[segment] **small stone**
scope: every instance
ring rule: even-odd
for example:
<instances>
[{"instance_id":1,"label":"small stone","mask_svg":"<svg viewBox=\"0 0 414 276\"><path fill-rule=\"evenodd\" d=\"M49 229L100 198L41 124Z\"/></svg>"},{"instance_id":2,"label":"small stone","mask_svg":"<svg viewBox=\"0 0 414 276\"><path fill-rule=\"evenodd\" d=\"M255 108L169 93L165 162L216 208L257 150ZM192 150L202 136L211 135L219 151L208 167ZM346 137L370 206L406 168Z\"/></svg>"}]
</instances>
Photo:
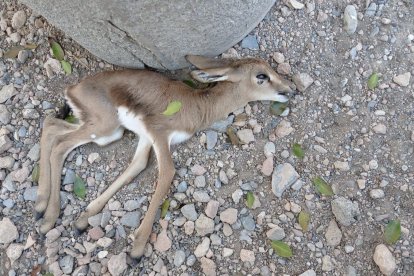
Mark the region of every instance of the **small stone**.
<instances>
[{"instance_id":1,"label":"small stone","mask_svg":"<svg viewBox=\"0 0 414 276\"><path fill-rule=\"evenodd\" d=\"M281 240L286 236L284 231L281 227L277 226L273 228L272 228L266 232L266 236L271 240Z\"/></svg>"},{"instance_id":2,"label":"small stone","mask_svg":"<svg viewBox=\"0 0 414 276\"><path fill-rule=\"evenodd\" d=\"M94 227L88 231L88 234L92 240L98 240L104 236L104 233L100 227Z\"/></svg>"},{"instance_id":3,"label":"small stone","mask_svg":"<svg viewBox=\"0 0 414 276\"><path fill-rule=\"evenodd\" d=\"M94 153L89 154L88 158L88 162L91 164L100 159L100 157L99 153L94 152Z\"/></svg>"},{"instance_id":4,"label":"small stone","mask_svg":"<svg viewBox=\"0 0 414 276\"><path fill-rule=\"evenodd\" d=\"M325 255L322 259L322 271L326 271L328 272L334 270L335 266L332 259L329 255Z\"/></svg>"},{"instance_id":5,"label":"small stone","mask_svg":"<svg viewBox=\"0 0 414 276\"><path fill-rule=\"evenodd\" d=\"M195 165L191 168L191 172L195 175L197 176L202 175L206 172L206 169L203 167L197 164Z\"/></svg>"},{"instance_id":6,"label":"small stone","mask_svg":"<svg viewBox=\"0 0 414 276\"><path fill-rule=\"evenodd\" d=\"M345 161L336 161L334 164L334 166L337 170L342 171L348 171L350 170L349 163Z\"/></svg>"},{"instance_id":7,"label":"small stone","mask_svg":"<svg viewBox=\"0 0 414 276\"><path fill-rule=\"evenodd\" d=\"M18 56L17 58L19 62L23 64L23 62L24 64L29 57L29 54L30 52L26 50L21 50L20 52L19 50Z\"/></svg>"},{"instance_id":8,"label":"small stone","mask_svg":"<svg viewBox=\"0 0 414 276\"><path fill-rule=\"evenodd\" d=\"M74 257L71 256L71 255L67 255L60 259L59 262L60 268L64 274L70 275L72 273L74 264Z\"/></svg>"},{"instance_id":9,"label":"small stone","mask_svg":"<svg viewBox=\"0 0 414 276\"><path fill-rule=\"evenodd\" d=\"M348 34L352 34L356 31L358 23L357 12L355 6L351 5L349 5L345 8L344 15L344 29Z\"/></svg>"},{"instance_id":10,"label":"small stone","mask_svg":"<svg viewBox=\"0 0 414 276\"><path fill-rule=\"evenodd\" d=\"M26 188L23 194L23 197L25 201L30 201L34 202L36 200L37 196L37 191L38 187L37 186L34 186Z\"/></svg>"},{"instance_id":11,"label":"small stone","mask_svg":"<svg viewBox=\"0 0 414 276\"><path fill-rule=\"evenodd\" d=\"M224 170L220 170L219 175L219 180L224 184L228 184L229 182L228 178Z\"/></svg>"},{"instance_id":12,"label":"small stone","mask_svg":"<svg viewBox=\"0 0 414 276\"><path fill-rule=\"evenodd\" d=\"M1 136L0 137L0 154L6 151L11 148L13 144L12 143L12 142L7 135L3 135Z\"/></svg>"},{"instance_id":13,"label":"small stone","mask_svg":"<svg viewBox=\"0 0 414 276\"><path fill-rule=\"evenodd\" d=\"M210 218L206 216L203 214L201 214L197 220L195 222L195 229L197 233L197 235L202 236L206 236L204 235L210 234L214 232L214 221Z\"/></svg>"},{"instance_id":14,"label":"small stone","mask_svg":"<svg viewBox=\"0 0 414 276\"><path fill-rule=\"evenodd\" d=\"M271 157L275 154L276 150L276 147L274 143L272 142L267 142L264 147L264 153L266 157Z\"/></svg>"},{"instance_id":15,"label":"small stone","mask_svg":"<svg viewBox=\"0 0 414 276\"><path fill-rule=\"evenodd\" d=\"M238 210L234 208L228 208L220 213L220 220L225 223L232 224L234 224L237 220Z\"/></svg>"},{"instance_id":16,"label":"small stone","mask_svg":"<svg viewBox=\"0 0 414 276\"><path fill-rule=\"evenodd\" d=\"M268 157L263 163L261 170L262 174L266 176L270 176L272 174L273 170L273 157Z\"/></svg>"},{"instance_id":17,"label":"small stone","mask_svg":"<svg viewBox=\"0 0 414 276\"><path fill-rule=\"evenodd\" d=\"M186 218L191 221L195 221L197 218L197 212L196 212L194 204L186 204L188 205L184 205L181 209L181 212L185 218L186 216Z\"/></svg>"},{"instance_id":18,"label":"small stone","mask_svg":"<svg viewBox=\"0 0 414 276\"><path fill-rule=\"evenodd\" d=\"M373 131L378 134L386 134L386 126L383 124L377 124L377 125L373 127Z\"/></svg>"},{"instance_id":19,"label":"small stone","mask_svg":"<svg viewBox=\"0 0 414 276\"><path fill-rule=\"evenodd\" d=\"M26 15L24 11L18 11L13 15L12 20L12 27L15 29L19 29L24 26L24 25L26 21Z\"/></svg>"},{"instance_id":20,"label":"small stone","mask_svg":"<svg viewBox=\"0 0 414 276\"><path fill-rule=\"evenodd\" d=\"M123 252L118 255L114 255L109 259L108 264L108 269L112 276L118 276L123 274L127 267L126 257L126 253L124 252Z\"/></svg>"},{"instance_id":21,"label":"small stone","mask_svg":"<svg viewBox=\"0 0 414 276\"><path fill-rule=\"evenodd\" d=\"M240 189L236 189L232 194L232 198L234 202L235 203L237 203L235 204L239 203L243 195L243 191Z\"/></svg>"},{"instance_id":22,"label":"small stone","mask_svg":"<svg viewBox=\"0 0 414 276\"><path fill-rule=\"evenodd\" d=\"M396 262L394 257L387 247L387 246L383 244L380 244L376 246L373 258L375 263L377 264L380 270L383 274L387 276L392 275L396 268Z\"/></svg>"},{"instance_id":23,"label":"small stone","mask_svg":"<svg viewBox=\"0 0 414 276\"><path fill-rule=\"evenodd\" d=\"M38 119L40 117L39 113L35 109L29 108L27 109L23 109L22 113L23 117L23 118L28 119Z\"/></svg>"},{"instance_id":24,"label":"small stone","mask_svg":"<svg viewBox=\"0 0 414 276\"><path fill-rule=\"evenodd\" d=\"M222 252L222 256L223 258L230 257L232 254L233 256L234 250L230 248L223 248Z\"/></svg>"},{"instance_id":25,"label":"small stone","mask_svg":"<svg viewBox=\"0 0 414 276\"><path fill-rule=\"evenodd\" d=\"M282 120L277 126L275 130L275 133L277 137L282 138L292 133L294 130L292 127L290 122L286 120Z\"/></svg>"},{"instance_id":26,"label":"small stone","mask_svg":"<svg viewBox=\"0 0 414 276\"><path fill-rule=\"evenodd\" d=\"M106 237L104 237L100 238L97 242L97 245L101 247L106 248L110 246L113 242L114 241L110 238Z\"/></svg>"},{"instance_id":27,"label":"small stone","mask_svg":"<svg viewBox=\"0 0 414 276\"><path fill-rule=\"evenodd\" d=\"M16 239L17 239L19 235L16 227L12 221L8 218L3 218L0 222L0 244L6 244L10 243Z\"/></svg>"},{"instance_id":28,"label":"small stone","mask_svg":"<svg viewBox=\"0 0 414 276\"><path fill-rule=\"evenodd\" d=\"M332 211L336 218L336 219L341 225L348 226L355 222L358 217L359 217L360 213L359 206L358 208L358 203L350 201L350 200L343 197L339 197L330 202L331 203Z\"/></svg>"},{"instance_id":29,"label":"small stone","mask_svg":"<svg viewBox=\"0 0 414 276\"><path fill-rule=\"evenodd\" d=\"M326 154L327 152L327 150L321 146L319 145L314 145L313 147L315 151L316 151L322 154Z\"/></svg>"},{"instance_id":30,"label":"small stone","mask_svg":"<svg viewBox=\"0 0 414 276\"><path fill-rule=\"evenodd\" d=\"M309 74L305 73L298 73L294 75L292 79L295 84L298 91L303 92L314 82L314 80Z\"/></svg>"},{"instance_id":31,"label":"small stone","mask_svg":"<svg viewBox=\"0 0 414 276\"><path fill-rule=\"evenodd\" d=\"M3 156L5 157L0 157L0 170L1 168L10 169L8 170L12 169L13 166L15 162L15 159L13 157L9 156Z\"/></svg>"},{"instance_id":32,"label":"small stone","mask_svg":"<svg viewBox=\"0 0 414 276\"><path fill-rule=\"evenodd\" d=\"M294 9L302 9L304 8L304 4L299 2L295 0L288 0L287 2L288 6L289 6Z\"/></svg>"},{"instance_id":33,"label":"small stone","mask_svg":"<svg viewBox=\"0 0 414 276\"><path fill-rule=\"evenodd\" d=\"M283 54L279 52L275 52L274 54L273 52L273 58L278 64L279 62L279 64L284 62L285 60L285 58Z\"/></svg>"},{"instance_id":34,"label":"small stone","mask_svg":"<svg viewBox=\"0 0 414 276\"><path fill-rule=\"evenodd\" d=\"M317 20L320 24L321 23L327 20L328 19L328 15L322 11L319 11L317 16Z\"/></svg>"},{"instance_id":35,"label":"small stone","mask_svg":"<svg viewBox=\"0 0 414 276\"><path fill-rule=\"evenodd\" d=\"M206 276L216 276L216 265L213 260L209 259L205 257L202 257L200 260L202 270L205 275Z\"/></svg>"},{"instance_id":36,"label":"small stone","mask_svg":"<svg viewBox=\"0 0 414 276\"><path fill-rule=\"evenodd\" d=\"M218 133L215 131L207 131L206 134L206 147L208 150L212 150L215 146L217 142L218 138Z\"/></svg>"},{"instance_id":37,"label":"small stone","mask_svg":"<svg viewBox=\"0 0 414 276\"><path fill-rule=\"evenodd\" d=\"M193 195L194 200L198 202L206 202L210 201L210 197L208 193L206 191L202 190L198 190L194 192Z\"/></svg>"},{"instance_id":38,"label":"small stone","mask_svg":"<svg viewBox=\"0 0 414 276\"><path fill-rule=\"evenodd\" d=\"M213 219L217 214L220 203L219 202L214 200L210 200L207 204L207 205L205 209L205 214L209 217Z\"/></svg>"},{"instance_id":39,"label":"small stone","mask_svg":"<svg viewBox=\"0 0 414 276\"><path fill-rule=\"evenodd\" d=\"M272 190L275 195L280 198L285 190L287 189L294 183L298 180L299 176L299 175L295 170L292 165L288 163L284 163L277 166L274 170L272 176Z\"/></svg>"},{"instance_id":40,"label":"small stone","mask_svg":"<svg viewBox=\"0 0 414 276\"><path fill-rule=\"evenodd\" d=\"M378 165L379 166L377 161L376 160L372 160L370 161L369 162L369 168L372 169L378 169Z\"/></svg>"},{"instance_id":41,"label":"small stone","mask_svg":"<svg viewBox=\"0 0 414 276\"><path fill-rule=\"evenodd\" d=\"M172 242L170 238L168 237L166 229L163 229L157 237L157 239L155 243L154 242L154 247L157 251L161 252L165 252L169 250L171 248Z\"/></svg>"},{"instance_id":42,"label":"small stone","mask_svg":"<svg viewBox=\"0 0 414 276\"><path fill-rule=\"evenodd\" d=\"M60 61L52 58L50 58L44 63L44 67L46 71L48 78L52 78L55 74L58 74L63 73L63 68L62 70Z\"/></svg>"},{"instance_id":43,"label":"small stone","mask_svg":"<svg viewBox=\"0 0 414 276\"><path fill-rule=\"evenodd\" d=\"M205 256L210 247L210 242L211 242L209 238L208 237L204 237L202 241L196 248L194 252L194 254L197 258L201 258L201 257Z\"/></svg>"},{"instance_id":44,"label":"small stone","mask_svg":"<svg viewBox=\"0 0 414 276\"><path fill-rule=\"evenodd\" d=\"M369 17L371 17L375 15L377 8L377 4L373 2L368 6L368 7L365 12L365 15Z\"/></svg>"},{"instance_id":45,"label":"small stone","mask_svg":"<svg viewBox=\"0 0 414 276\"><path fill-rule=\"evenodd\" d=\"M66 185L74 183L76 176L76 175L75 171L71 170L72 169L67 169L65 175L63 182L63 185Z\"/></svg>"},{"instance_id":46,"label":"small stone","mask_svg":"<svg viewBox=\"0 0 414 276\"><path fill-rule=\"evenodd\" d=\"M362 179L358 179L360 180L357 180L357 184L359 188L359 189L363 190L361 189L365 189L366 185L366 180Z\"/></svg>"},{"instance_id":47,"label":"small stone","mask_svg":"<svg viewBox=\"0 0 414 276\"><path fill-rule=\"evenodd\" d=\"M346 245L344 248L345 252L348 253L348 254L353 252L354 251L354 247L349 245Z\"/></svg>"},{"instance_id":48,"label":"small stone","mask_svg":"<svg viewBox=\"0 0 414 276\"><path fill-rule=\"evenodd\" d=\"M17 94L17 90L15 88L13 84L8 84L10 85L4 85L0 91L0 103L4 103L5 102L9 99Z\"/></svg>"},{"instance_id":49,"label":"small stone","mask_svg":"<svg viewBox=\"0 0 414 276\"><path fill-rule=\"evenodd\" d=\"M28 156L30 160L35 162L39 160L40 154L40 145L37 143L32 146L32 147L29 151L28 155L26 156Z\"/></svg>"},{"instance_id":50,"label":"small stone","mask_svg":"<svg viewBox=\"0 0 414 276\"><path fill-rule=\"evenodd\" d=\"M242 262L247 262L254 263L255 261L255 255L253 251L244 249L241 249L240 254L240 258Z\"/></svg>"},{"instance_id":51,"label":"small stone","mask_svg":"<svg viewBox=\"0 0 414 276\"><path fill-rule=\"evenodd\" d=\"M309 269L311 270L308 270L299 275L300 276L315 276L317 275L315 271L313 269Z\"/></svg>"},{"instance_id":52,"label":"small stone","mask_svg":"<svg viewBox=\"0 0 414 276\"><path fill-rule=\"evenodd\" d=\"M372 189L370 192L370 197L374 199L380 199L385 197L385 194L383 190L381 189Z\"/></svg>"},{"instance_id":53,"label":"small stone","mask_svg":"<svg viewBox=\"0 0 414 276\"><path fill-rule=\"evenodd\" d=\"M140 222L141 213L138 211L134 211L132 212L127 212L125 215L124 214L120 220L120 223L125 226L132 228L137 228Z\"/></svg>"},{"instance_id":54,"label":"small stone","mask_svg":"<svg viewBox=\"0 0 414 276\"><path fill-rule=\"evenodd\" d=\"M206 180L204 175L200 175L202 176L197 176L194 181L195 186L198 188L202 188L206 186Z\"/></svg>"},{"instance_id":55,"label":"small stone","mask_svg":"<svg viewBox=\"0 0 414 276\"><path fill-rule=\"evenodd\" d=\"M185 233L188 235L192 235L194 231L195 227L195 223L192 221L187 221L186 223L185 221L184 227Z\"/></svg>"},{"instance_id":56,"label":"small stone","mask_svg":"<svg viewBox=\"0 0 414 276\"><path fill-rule=\"evenodd\" d=\"M174 255L174 263L175 267L179 267L185 262L186 256L185 252L182 250L177 250Z\"/></svg>"},{"instance_id":57,"label":"small stone","mask_svg":"<svg viewBox=\"0 0 414 276\"><path fill-rule=\"evenodd\" d=\"M242 40L241 45L242 48L253 50L257 50L259 49L259 45L257 41L256 36L252 35L248 35Z\"/></svg>"},{"instance_id":58,"label":"small stone","mask_svg":"<svg viewBox=\"0 0 414 276\"><path fill-rule=\"evenodd\" d=\"M342 233L337 224L335 220L331 220L328 226L327 230L325 234L326 241L329 246L333 246L334 247L340 244L342 237Z\"/></svg>"},{"instance_id":59,"label":"small stone","mask_svg":"<svg viewBox=\"0 0 414 276\"><path fill-rule=\"evenodd\" d=\"M6 106L1 104L0 105L0 123L4 125L8 125L11 120L11 115Z\"/></svg>"},{"instance_id":60,"label":"small stone","mask_svg":"<svg viewBox=\"0 0 414 276\"><path fill-rule=\"evenodd\" d=\"M243 129L238 131L237 130L237 135L239 138L241 142L241 143L246 144L251 143L249 142L254 142L255 140L253 132L251 129Z\"/></svg>"},{"instance_id":61,"label":"small stone","mask_svg":"<svg viewBox=\"0 0 414 276\"><path fill-rule=\"evenodd\" d=\"M10 260L11 264L12 264L17 260L19 259L24 249L24 246L20 244L13 243L9 245L6 252L7 256Z\"/></svg>"},{"instance_id":62,"label":"small stone","mask_svg":"<svg viewBox=\"0 0 414 276\"><path fill-rule=\"evenodd\" d=\"M289 63L282 63L277 66L277 71L276 69L277 73L278 73L282 75L290 75L291 73L291 67Z\"/></svg>"},{"instance_id":63,"label":"small stone","mask_svg":"<svg viewBox=\"0 0 414 276\"><path fill-rule=\"evenodd\" d=\"M180 193L185 193L187 191L188 187L188 186L187 182L183 181L178 184L180 185L177 185L177 192Z\"/></svg>"},{"instance_id":64,"label":"small stone","mask_svg":"<svg viewBox=\"0 0 414 276\"><path fill-rule=\"evenodd\" d=\"M393 77L393 81L400 86L405 87L409 85L410 81L411 74L410 72L406 72L406 73L398 75L398 76Z\"/></svg>"},{"instance_id":65,"label":"small stone","mask_svg":"<svg viewBox=\"0 0 414 276\"><path fill-rule=\"evenodd\" d=\"M241 222L243 226L243 228L247 230L248 231L254 231L255 227L255 222L252 216L250 215L249 215L241 218Z\"/></svg>"},{"instance_id":66,"label":"small stone","mask_svg":"<svg viewBox=\"0 0 414 276\"><path fill-rule=\"evenodd\" d=\"M129 200L124 203L124 209L127 211L132 211L137 209L141 206L141 202L137 200Z\"/></svg>"}]
</instances>

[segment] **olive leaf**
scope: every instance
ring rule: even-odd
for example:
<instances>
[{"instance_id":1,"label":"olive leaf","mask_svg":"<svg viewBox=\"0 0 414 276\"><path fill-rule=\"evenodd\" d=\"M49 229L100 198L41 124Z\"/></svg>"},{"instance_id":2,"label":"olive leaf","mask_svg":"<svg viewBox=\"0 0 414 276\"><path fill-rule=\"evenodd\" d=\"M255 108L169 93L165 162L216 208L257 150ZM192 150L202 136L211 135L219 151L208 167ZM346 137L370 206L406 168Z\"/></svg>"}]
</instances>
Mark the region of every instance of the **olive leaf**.
<instances>
[{"instance_id":1,"label":"olive leaf","mask_svg":"<svg viewBox=\"0 0 414 276\"><path fill-rule=\"evenodd\" d=\"M275 102L273 102L270 106L269 110L271 114L279 116L285 111L287 107L287 103Z\"/></svg>"},{"instance_id":2,"label":"olive leaf","mask_svg":"<svg viewBox=\"0 0 414 276\"><path fill-rule=\"evenodd\" d=\"M171 101L168 105L166 109L162 114L167 116L171 116L180 111L182 106L182 103L179 101Z\"/></svg>"},{"instance_id":3,"label":"olive leaf","mask_svg":"<svg viewBox=\"0 0 414 276\"><path fill-rule=\"evenodd\" d=\"M296 143L292 145L292 151L293 155L297 157L298 158L303 159L304 157L304 150L302 149L300 144Z\"/></svg>"},{"instance_id":4,"label":"olive leaf","mask_svg":"<svg viewBox=\"0 0 414 276\"><path fill-rule=\"evenodd\" d=\"M368 88L372 90L376 88L378 84L379 78L377 73L372 73L368 80L367 86L368 84Z\"/></svg>"},{"instance_id":5,"label":"olive leaf","mask_svg":"<svg viewBox=\"0 0 414 276\"><path fill-rule=\"evenodd\" d=\"M195 82L191 80L183 80L183 84L184 83L190 87L195 89L196 87L197 89L197 86Z\"/></svg>"},{"instance_id":6,"label":"olive leaf","mask_svg":"<svg viewBox=\"0 0 414 276\"><path fill-rule=\"evenodd\" d=\"M389 244L393 244L397 242L400 238L401 234L401 228L400 221L398 220L390 220L385 229L384 234L385 241Z\"/></svg>"},{"instance_id":7,"label":"olive leaf","mask_svg":"<svg viewBox=\"0 0 414 276\"><path fill-rule=\"evenodd\" d=\"M12 47L5 52L3 56L5 57L3 58L15 58L17 57L19 52L22 50L24 50L24 47L22 46L15 46L13 47Z\"/></svg>"},{"instance_id":8,"label":"olive leaf","mask_svg":"<svg viewBox=\"0 0 414 276\"><path fill-rule=\"evenodd\" d=\"M56 41L52 40L50 40L50 46L52 50L53 55L57 60L62 61L64 58L64 52L61 46Z\"/></svg>"},{"instance_id":9,"label":"olive leaf","mask_svg":"<svg viewBox=\"0 0 414 276\"><path fill-rule=\"evenodd\" d=\"M60 62L61 62L62 69L63 69L66 74L66 75L70 75L72 72L72 68L70 63L65 60L61 60Z\"/></svg>"},{"instance_id":10,"label":"olive leaf","mask_svg":"<svg viewBox=\"0 0 414 276\"><path fill-rule=\"evenodd\" d=\"M33 169L32 172L32 182L36 182L36 184L39 180L40 174L40 169L39 164L36 164Z\"/></svg>"},{"instance_id":11,"label":"olive leaf","mask_svg":"<svg viewBox=\"0 0 414 276\"><path fill-rule=\"evenodd\" d=\"M252 208L255 201L255 197L253 193L254 192L248 191L246 197L246 204L248 208Z\"/></svg>"},{"instance_id":12,"label":"olive leaf","mask_svg":"<svg viewBox=\"0 0 414 276\"><path fill-rule=\"evenodd\" d=\"M271 242L271 245L272 247L279 256L282 257L288 258L293 256L293 254L292 250L289 245L281 241L279 241L275 240Z\"/></svg>"},{"instance_id":13,"label":"olive leaf","mask_svg":"<svg viewBox=\"0 0 414 276\"><path fill-rule=\"evenodd\" d=\"M168 211L170 204L170 203L169 199L168 199L164 200L164 201L161 207L161 218L163 218L164 219Z\"/></svg>"},{"instance_id":14,"label":"olive leaf","mask_svg":"<svg viewBox=\"0 0 414 276\"><path fill-rule=\"evenodd\" d=\"M74 187L74 191L75 195L82 199L85 199L86 195L86 189L84 181L77 175L75 176Z\"/></svg>"},{"instance_id":15,"label":"olive leaf","mask_svg":"<svg viewBox=\"0 0 414 276\"><path fill-rule=\"evenodd\" d=\"M304 232L308 231L309 224L310 220L310 214L304 211L302 211L299 213L298 220L299 224Z\"/></svg>"},{"instance_id":16,"label":"olive leaf","mask_svg":"<svg viewBox=\"0 0 414 276\"><path fill-rule=\"evenodd\" d=\"M318 192L322 194L323 195L330 196L334 195L332 188L327 184L325 180L324 180L320 177L315 177L312 181L316 188Z\"/></svg>"},{"instance_id":17,"label":"olive leaf","mask_svg":"<svg viewBox=\"0 0 414 276\"><path fill-rule=\"evenodd\" d=\"M78 117L77 119L74 115L70 114L72 115L68 115L65 119L65 121L66 121L70 123L75 124L79 122Z\"/></svg>"},{"instance_id":18,"label":"olive leaf","mask_svg":"<svg viewBox=\"0 0 414 276\"><path fill-rule=\"evenodd\" d=\"M226 131L226 133L228 136L230 140L233 145L240 145L240 140L236 134L235 130L233 129L235 128L229 127L228 127Z\"/></svg>"}]
</instances>

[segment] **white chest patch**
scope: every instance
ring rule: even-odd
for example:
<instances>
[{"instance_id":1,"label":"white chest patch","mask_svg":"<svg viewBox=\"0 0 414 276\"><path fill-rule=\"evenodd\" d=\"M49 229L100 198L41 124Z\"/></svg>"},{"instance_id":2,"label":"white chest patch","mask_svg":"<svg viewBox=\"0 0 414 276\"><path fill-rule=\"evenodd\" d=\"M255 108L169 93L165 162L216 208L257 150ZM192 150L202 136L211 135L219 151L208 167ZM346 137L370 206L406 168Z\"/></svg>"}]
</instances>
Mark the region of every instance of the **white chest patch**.
<instances>
[{"instance_id":1,"label":"white chest patch","mask_svg":"<svg viewBox=\"0 0 414 276\"><path fill-rule=\"evenodd\" d=\"M122 106L118 108L118 116L120 123L121 121L122 126L140 136L144 136L148 138L149 138L148 132L144 123L141 117L130 111L128 108Z\"/></svg>"},{"instance_id":2,"label":"white chest patch","mask_svg":"<svg viewBox=\"0 0 414 276\"><path fill-rule=\"evenodd\" d=\"M173 145L181 143L187 140L192 137L192 134L182 131L175 131L171 133L168 138L169 138L169 145Z\"/></svg>"}]
</instances>

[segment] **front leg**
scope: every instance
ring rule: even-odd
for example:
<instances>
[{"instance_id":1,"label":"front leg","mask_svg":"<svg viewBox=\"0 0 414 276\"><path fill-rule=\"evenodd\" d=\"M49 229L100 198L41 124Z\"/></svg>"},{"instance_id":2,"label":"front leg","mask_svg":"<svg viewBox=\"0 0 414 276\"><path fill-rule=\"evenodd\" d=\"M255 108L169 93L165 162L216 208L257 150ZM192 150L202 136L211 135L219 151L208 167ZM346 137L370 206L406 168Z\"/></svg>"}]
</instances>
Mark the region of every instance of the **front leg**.
<instances>
[{"instance_id":1,"label":"front leg","mask_svg":"<svg viewBox=\"0 0 414 276\"><path fill-rule=\"evenodd\" d=\"M131 256L134 258L140 258L144 254L145 246L150 235L157 211L164 198L168 192L175 173L175 170L173 162L169 149L168 140L157 141L154 144L154 150L157 158L159 174L158 177L158 184L154 193L147 212L138 229L136 230L134 243L131 252Z\"/></svg>"}]
</instances>

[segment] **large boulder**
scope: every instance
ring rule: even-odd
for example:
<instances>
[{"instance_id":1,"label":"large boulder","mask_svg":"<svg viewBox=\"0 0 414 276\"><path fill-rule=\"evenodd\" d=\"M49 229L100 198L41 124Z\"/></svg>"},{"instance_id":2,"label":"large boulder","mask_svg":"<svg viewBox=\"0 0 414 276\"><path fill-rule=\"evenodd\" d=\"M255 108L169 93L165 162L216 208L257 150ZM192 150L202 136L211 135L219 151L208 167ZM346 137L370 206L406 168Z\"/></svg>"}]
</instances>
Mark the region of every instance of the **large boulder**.
<instances>
[{"instance_id":1,"label":"large boulder","mask_svg":"<svg viewBox=\"0 0 414 276\"><path fill-rule=\"evenodd\" d=\"M223 52L238 42L258 24L273 5L276 0L256 0L252 1L234 0L221 1L217 0L202 1L192 0L140 0L136 1L120 0L115 1L109 0L23 0L21 1L43 16L52 24L61 29L93 54L111 63L126 67L137 68L142 68L145 64L154 68L167 69L175 69L187 66L184 56L188 54L197 54L214 56Z\"/></svg>"}]
</instances>

